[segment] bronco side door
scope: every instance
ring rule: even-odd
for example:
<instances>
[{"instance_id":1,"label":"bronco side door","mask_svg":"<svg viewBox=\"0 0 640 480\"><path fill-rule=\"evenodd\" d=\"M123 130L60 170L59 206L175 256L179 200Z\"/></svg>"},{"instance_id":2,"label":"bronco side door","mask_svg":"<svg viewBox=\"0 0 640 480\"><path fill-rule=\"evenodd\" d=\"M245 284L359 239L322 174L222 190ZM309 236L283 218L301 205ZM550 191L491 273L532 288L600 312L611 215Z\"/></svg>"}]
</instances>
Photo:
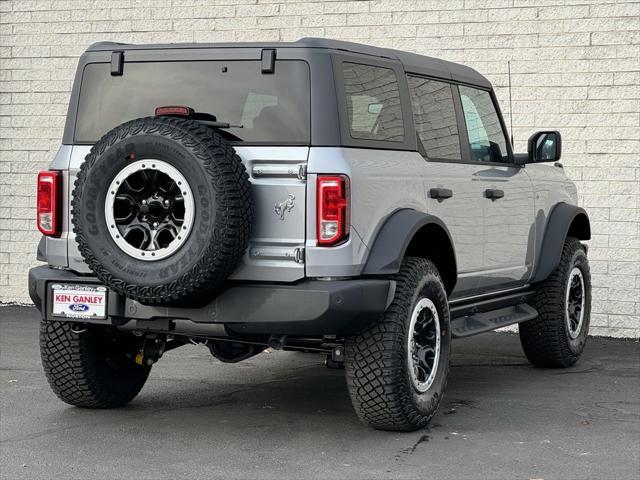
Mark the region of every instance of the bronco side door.
<instances>
[{"instance_id":1,"label":"bronco side door","mask_svg":"<svg viewBox=\"0 0 640 480\"><path fill-rule=\"evenodd\" d=\"M429 212L442 220L448 229L453 241L457 261L458 277L452 298L470 296L476 293L480 277L483 273L485 232L484 227L482 192L477 175L485 167L469 160L465 146L466 138L459 121L461 117L459 103L456 98L456 86L444 80L409 73L407 77L419 150L424 158L424 186Z\"/></svg>"},{"instance_id":2,"label":"bronco side door","mask_svg":"<svg viewBox=\"0 0 640 480\"><path fill-rule=\"evenodd\" d=\"M495 97L491 91L459 84L458 89L465 122L467 146L471 160L482 167L473 174L482 192L478 201L483 207L484 241L483 266L478 285L478 293L506 289L523 285L529 277L533 266L535 237L533 187L524 167L514 163L511 148Z\"/></svg>"}]
</instances>

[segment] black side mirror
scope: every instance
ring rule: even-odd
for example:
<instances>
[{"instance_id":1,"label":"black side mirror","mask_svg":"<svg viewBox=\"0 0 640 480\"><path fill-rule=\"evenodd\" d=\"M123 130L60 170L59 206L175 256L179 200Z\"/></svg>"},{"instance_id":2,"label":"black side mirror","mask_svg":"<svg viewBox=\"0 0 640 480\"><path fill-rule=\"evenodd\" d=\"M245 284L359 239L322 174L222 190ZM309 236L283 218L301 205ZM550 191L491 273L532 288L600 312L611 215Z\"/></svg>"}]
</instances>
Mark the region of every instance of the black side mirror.
<instances>
[{"instance_id":1,"label":"black side mirror","mask_svg":"<svg viewBox=\"0 0 640 480\"><path fill-rule=\"evenodd\" d=\"M528 156L527 163L548 162L554 162L560 160L562 143L560 131L539 131L532 135L528 141Z\"/></svg>"}]
</instances>

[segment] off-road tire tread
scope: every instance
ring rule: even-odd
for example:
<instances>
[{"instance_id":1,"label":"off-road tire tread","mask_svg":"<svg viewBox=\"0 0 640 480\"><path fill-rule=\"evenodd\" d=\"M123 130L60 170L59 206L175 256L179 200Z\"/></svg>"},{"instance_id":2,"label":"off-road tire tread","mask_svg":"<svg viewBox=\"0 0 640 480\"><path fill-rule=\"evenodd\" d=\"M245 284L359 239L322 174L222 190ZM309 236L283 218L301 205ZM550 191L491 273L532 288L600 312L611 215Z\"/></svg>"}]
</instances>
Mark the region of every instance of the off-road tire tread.
<instances>
[{"instance_id":1,"label":"off-road tire tread","mask_svg":"<svg viewBox=\"0 0 640 480\"><path fill-rule=\"evenodd\" d=\"M142 388L150 371L150 367L131 366L136 369L135 382L119 382L119 390L107 389L95 366L94 357L96 353L95 345L89 332L79 333L73 333L71 324L67 322L41 321L40 328L40 341L41 359L48 382L52 390L60 399L69 404L80 407L102 409L123 406L132 400Z\"/></svg>"},{"instance_id":2,"label":"off-road tire tread","mask_svg":"<svg viewBox=\"0 0 640 480\"><path fill-rule=\"evenodd\" d=\"M537 318L519 324L519 337L526 357L534 365L547 368L564 368L574 365L580 356L572 352L568 343L568 335L565 322L565 291L568 274L573 267L572 261L576 252L580 251L584 252L584 247L578 239L569 236L565 242L559 264L545 281L535 285L536 292L532 304L539 314ZM583 276L589 277L590 273L585 251L584 260L582 264ZM588 328L588 312L586 312L583 328Z\"/></svg>"},{"instance_id":3,"label":"off-road tire tread","mask_svg":"<svg viewBox=\"0 0 640 480\"><path fill-rule=\"evenodd\" d=\"M74 185L71 206L73 228L81 255L95 275L105 284L119 293L142 302L153 303L164 303L189 297L202 290L216 290L234 270L247 249L253 216L253 203L248 175L242 161L233 148L218 132L195 121L170 117L147 117L127 122L113 129L94 145L82 164ZM89 171L99 156L115 144L129 137L147 134L161 135L178 142L198 159L209 173L216 191L216 235L198 262L178 279L163 285L153 286L130 284L114 276L97 260L88 242L80 219L82 208L83 187ZM219 219L225 219L222 225Z\"/></svg>"},{"instance_id":4,"label":"off-road tire tread","mask_svg":"<svg viewBox=\"0 0 640 480\"><path fill-rule=\"evenodd\" d=\"M354 408L359 418L376 429L398 431L411 431L425 426L437 411L437 405L429 415L423 415L416 410L410 397L411 393L407 385L405 368L406 360L404 342L407 316L411 313L411 301L418 283L425 275L433 275L440 284L441 294L439 300L446 307L448 313L446 291L438 270L432 262L423 258L407 257L404 261L399 272L392 278L397 282L394 299L380 320L372 324L358 335L348 338L345 351L345 371L348 388ZM448 362L444 376L448 376L449 367ZM446 385L446 377L443 389Z\"/></svg>"}]
</instances>

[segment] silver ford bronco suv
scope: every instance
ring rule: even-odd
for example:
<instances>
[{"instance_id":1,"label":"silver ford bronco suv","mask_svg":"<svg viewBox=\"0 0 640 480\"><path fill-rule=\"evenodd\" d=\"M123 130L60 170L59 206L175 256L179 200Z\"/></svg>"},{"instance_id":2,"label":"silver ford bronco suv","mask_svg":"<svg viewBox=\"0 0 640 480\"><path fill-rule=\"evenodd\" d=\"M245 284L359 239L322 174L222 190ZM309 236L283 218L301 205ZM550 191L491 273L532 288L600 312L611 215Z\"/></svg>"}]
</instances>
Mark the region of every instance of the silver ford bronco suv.
<instances>
[{"instance_id":1,"label":"silver ford bronco suv","mask_svg":"<svg viewBox=\"0 0 640 480\"><path fill-rule=\"evenodd\" d=\"M412 430L425 426L435 413L442 398L449 371L451 340L517 324L524 353L533 364L543 367L573 366L585 347L590 318L591 284L586 246L580 242L590 239L590 223L560 163L561 137L558 131L540 131L529 138L527 154L514 154L491 84L472 68L421 55L332 40L308 38L289 43L172 44L162 45L94 44L81 56L70 100L62 144L50 168L38 176L37 223L42 235L37 257L48 264L29 270L29 292L42 317L40 339L42 362L52 390L65 402L82 407L105 408L126 405L140 392L154 363L167 351L192 342L205 344L218 360L237 363L268 348L319 352L327 356L326 366L343 369L355 411L364 422L378 429Z\"/></svg>"}]
</instances>

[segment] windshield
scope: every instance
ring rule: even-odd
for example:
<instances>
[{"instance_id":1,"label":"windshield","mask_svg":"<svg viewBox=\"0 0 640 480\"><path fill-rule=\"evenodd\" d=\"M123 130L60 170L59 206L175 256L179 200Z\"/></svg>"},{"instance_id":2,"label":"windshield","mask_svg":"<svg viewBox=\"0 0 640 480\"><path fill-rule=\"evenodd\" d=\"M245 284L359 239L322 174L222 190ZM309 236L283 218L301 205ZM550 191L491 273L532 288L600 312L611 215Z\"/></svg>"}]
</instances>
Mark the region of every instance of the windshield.
<instances>
[{"instance_id":1,"label":"windshield","mask_svg":"<svg viewBox=\"0 0 640 480\"><path fill-rule=\"evenodd\" d=\"M155 107L173 105L188 106L199 112L215 115L218 120L235 126L225 130L246 143L282 143L308 144L310 128L310 85L308 65L303 61L276 61L274 74L262 74L260 61L132 62L124 64L123 76L111 76L109 63L87 64L83 73L75 131L75 144L94 143L115 126L130 120L154 115Z\"/></svg>"}]
</instances>

